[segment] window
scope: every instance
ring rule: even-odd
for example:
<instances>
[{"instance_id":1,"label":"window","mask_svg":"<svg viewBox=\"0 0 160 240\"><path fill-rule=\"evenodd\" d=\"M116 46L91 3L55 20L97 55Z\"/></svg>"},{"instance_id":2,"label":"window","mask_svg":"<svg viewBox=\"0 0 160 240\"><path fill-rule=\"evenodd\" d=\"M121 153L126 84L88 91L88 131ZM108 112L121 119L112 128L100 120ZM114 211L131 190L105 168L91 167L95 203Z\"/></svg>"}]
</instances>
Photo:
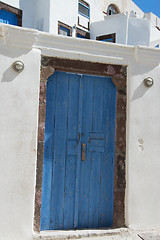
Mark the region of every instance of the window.
<instances>
[{"instance_id":1,"label":"window","mask_svg":"<svg viewBox=\"0 0 160 240\"><path fill-rule=\"evenodd\" d=\"M17 16L14 14L3 9L1 10L0 11L0 22L2 23L16 25L17 26L18 25L17 20Z\"/></svg>"},{"instance_id":2,"label":"window","mask_svg":"<svg viewBox=\"0 0 160 240\"><path fill-rule=\"evenodd\" d=\"M77 34L77 38L82 38L86 39L86 37L78 33Z\"/></svg>"},{"instance_id":3,"label":"window","mask_svg":"<svg viewBox=\"0 0 160 240\"><path fill-rule=\"evenodd\" d=\"M70 36L70 30L64 27L60 26L59 29L59 34L62 35L66 36Z\"/></svg>"},{"instance_id":4,"label":"window","mask_svg":"<svg viewBox=\"0 0 160 240\"><path fill-rule=\"evenodd\" d=\"M90 39L90 33L88 32L86 32L80 29L76 28L76 36L77 38L81 38Z\"/></svg>"},{"instance_id":5,"label":"window","mask_svg":"<svg viewBox=\"0 0 160 240\"><path fill-rule=\"evenodd\" d=\"M69 26L61 22L58 22L58 34L60 35L67 36L71 36L72 34L72 28Z\"/></svg>"},{"instance_id":6,"label":"window","mask_svg":"<svg viewBox=\"0 0 160 240\"><path fill-rule=\"evenodd\" d=\"M16 8L2 2L0 2L0 22L2 23L9 24L13 25L22 26L22 10Z\"/></svg>"},{"instance_id":7,"label":"window","mask_svg":"<svg viewBox=\"0 0 160 240\"><path fill-rule=\"evenodd\" d=\"M83 16L87 18L90 18L90 9L89 4L84 1L80 0L79 0L78 7L78 13Z\"/></svg>"},{"instance_id":8,"label":"window","mask_svg":"<svg viewBox=\"0 0 160 240\"><path fill-rule=\"evenodd\" d=\"M102 41L115 43L116 41L116 35L114 32L113 34L103 35L96 38L96 40Z\"/></svg>"},{"instance_id":9,"label":"window","mask_svg":"<svg viewBox=\"0 0 160 240\"><path fill-rule=\"evenodd\" d=\"M110 4L108 7L107 11L107 15L111 15L118 14L120 12L117 6L113 4Z\"/></svg>"}]
</instances>

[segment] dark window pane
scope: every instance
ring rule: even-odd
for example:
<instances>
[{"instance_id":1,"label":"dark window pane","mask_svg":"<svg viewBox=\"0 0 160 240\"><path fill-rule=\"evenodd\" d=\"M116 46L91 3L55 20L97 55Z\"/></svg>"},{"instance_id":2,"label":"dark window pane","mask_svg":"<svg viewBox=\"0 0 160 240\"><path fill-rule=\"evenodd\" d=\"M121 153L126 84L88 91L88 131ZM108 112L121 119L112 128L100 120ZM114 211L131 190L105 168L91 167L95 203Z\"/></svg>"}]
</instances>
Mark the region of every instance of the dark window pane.
<instances>
[{"instance_id":1,"label":"dark window pane","mask_svg":"<svg viewBox=\"0 0 160 240\"><path fill-rule=\"evenodd\" d=\"M89 9L80 3L79 4L79 10L78 10L80 14L82 14L88 17L89 17Z\"/></svg>"}]
</instances>

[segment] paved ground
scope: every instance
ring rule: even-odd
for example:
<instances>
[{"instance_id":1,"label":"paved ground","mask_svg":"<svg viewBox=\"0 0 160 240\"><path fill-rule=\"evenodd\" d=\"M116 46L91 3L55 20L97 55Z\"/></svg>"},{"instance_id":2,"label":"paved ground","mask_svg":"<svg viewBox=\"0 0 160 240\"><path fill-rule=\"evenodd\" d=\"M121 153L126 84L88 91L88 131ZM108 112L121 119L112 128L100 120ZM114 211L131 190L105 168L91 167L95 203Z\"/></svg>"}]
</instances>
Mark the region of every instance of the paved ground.
<instances>
[{"instance_id":1,"label":"paved ground","mask_svg":"<svg viewBox=\"0 0 160 240\"><path fill-rule=\"evenodd\" d=\"M133 230L125 228L119 228L121 229L101 230L87 230L67 231L42 231L39 235L35 235L34 238L36 240L63 240L67 239L78 240L76 239L85 240L160 240L160 229L158 230L140 230L142 231Z\"/></svg>"},{"instance_id":2,"label":"paved ground","mask_svg":"<svg viewBox=\"0 0 160 240\"><path fill-rule=\"evenodd\" d=\"M110 236L103 236L99 237L101 236L96 237L82 238L79 240L123 240L121 239L126 240L160 240L160 235L144 234L139 235L135 234L130 234L132 235L126 235Z\"/></svg>"},{"instance_id":3,"label":"paved ground","mask_svg":"<svg viewBox=\"0 0 160 240\"><path fill-rule=\"evenodd\" d=\"M155 233L157 232L153 233L140 233L137 235L141 238L139 239L146 240L160 240L160 233Z\"/></svg>"}]
</instances>

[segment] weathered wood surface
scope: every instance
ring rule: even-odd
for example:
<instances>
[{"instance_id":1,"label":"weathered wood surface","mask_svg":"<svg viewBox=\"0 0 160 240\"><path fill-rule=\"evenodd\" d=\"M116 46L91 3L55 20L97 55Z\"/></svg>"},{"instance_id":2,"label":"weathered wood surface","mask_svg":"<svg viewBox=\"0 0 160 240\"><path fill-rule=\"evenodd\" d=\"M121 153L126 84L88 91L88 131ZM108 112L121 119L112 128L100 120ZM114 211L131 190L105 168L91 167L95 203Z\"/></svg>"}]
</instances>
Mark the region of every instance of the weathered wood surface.
<instances>
[{"instance_id":1,"label":"weathered wood surface","mask_svg":"<svg viewBox=\"0 0 160 240\"><path fill-rule=\"evenodd\" d=\"M56 229L62 229L111 227L113 222L114 164L115 140L115 125L116 103L116 89L110 78L94 76L64 73L65 72L56 72L48 79L47 92L46 118L45 135L44 158L43 175L42 202L41 230ZM84 142L86 145L85 161L82 161L81 147Z\"/></svg>"}]
</instances>

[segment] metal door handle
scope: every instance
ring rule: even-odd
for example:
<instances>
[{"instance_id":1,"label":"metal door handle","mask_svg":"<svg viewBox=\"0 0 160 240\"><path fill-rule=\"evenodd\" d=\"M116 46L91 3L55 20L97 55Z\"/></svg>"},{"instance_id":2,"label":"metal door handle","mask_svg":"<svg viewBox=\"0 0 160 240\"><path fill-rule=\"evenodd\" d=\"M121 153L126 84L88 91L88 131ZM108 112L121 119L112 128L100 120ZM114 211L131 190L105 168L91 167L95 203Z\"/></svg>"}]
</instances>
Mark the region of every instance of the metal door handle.
<instances>
[{"instance_id":1,"label":"metal door handle","mask_svg":"<svg viewBox=\"0 0 160 240\"><path fill-rule=\"evenodd\" d=\"M84 142L82 145L82 161L86 161L85 160L86 155L85 157L86 150L86 144Z\"/></svg>"}]
</instances>

